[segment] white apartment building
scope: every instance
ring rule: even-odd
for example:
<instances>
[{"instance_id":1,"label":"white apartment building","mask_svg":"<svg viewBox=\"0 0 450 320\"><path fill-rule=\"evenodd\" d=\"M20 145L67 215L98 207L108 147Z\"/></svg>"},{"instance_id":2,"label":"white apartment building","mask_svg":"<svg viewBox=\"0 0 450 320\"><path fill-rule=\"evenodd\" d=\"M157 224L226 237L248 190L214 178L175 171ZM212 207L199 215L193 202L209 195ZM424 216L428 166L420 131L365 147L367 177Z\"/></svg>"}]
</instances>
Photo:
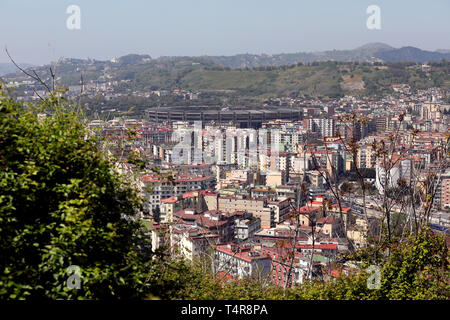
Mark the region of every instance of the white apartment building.
<instances>
[{"instance_id":1,"label":"white apartment building","mask_svg":"<svg viewBox=\"0 0 450 320\"><path fill-rule=\"evenodd\" d=\"M313 119L309 119L309 129L313 132L318 132L320 133L322 137L330 137L335 135L336 131L336 120L332 118L317 118Z\"/></svg>"},{"instance_id":2,"label":"white apartment building","mask_svg":"<svg viewBox=\"0 0 450 320\"><path fill-rule=\"evenodd\" d=\"M217 245L215 253L215 267L217 272L224 271L234 277L241 279L245 277L258 276L264 277L270 273L271 269L271 258L267 255L262 255L260 252L252 250L252 248L248 247L239 246L235 244L226 244L222 245Z\"/></svg>"},{"instance_id":3,"label":"white apartment building","mask_svg":"<svg viewBox=\"0 0 450 320\"><path fill-rule=\"evenodd\" d=\"M403 179L409 185L411 176L412 168L412 163L411 159L406 159L402 160L398 160L395 164L387 166L382 166L381 161L377 161L376 168L376 176L375 185L379 192L383 195L385 191L384 188L391 188L397 186L398 179Z\"/></svg>"}]
</instances>

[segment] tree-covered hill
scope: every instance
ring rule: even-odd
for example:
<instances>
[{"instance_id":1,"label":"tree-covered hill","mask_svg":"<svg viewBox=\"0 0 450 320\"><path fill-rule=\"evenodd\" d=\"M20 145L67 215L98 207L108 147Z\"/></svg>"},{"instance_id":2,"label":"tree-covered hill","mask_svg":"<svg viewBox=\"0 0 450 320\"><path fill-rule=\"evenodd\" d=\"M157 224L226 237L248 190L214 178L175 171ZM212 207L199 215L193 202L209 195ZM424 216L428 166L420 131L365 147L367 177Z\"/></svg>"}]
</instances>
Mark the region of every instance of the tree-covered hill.
<instances>
[{"instance_id":1,"label":"tree-covered hill","mask_svg":"<svg viewBox=\"0 0 450 320\"><path fill-rule=\"evenodd\" d=\"M336 97L351 93L358 93L366 95L389 93L393 84L407 84L413 89L422 89L437 86L450 90L450 62L432 63L432 71L423 71L421 65L410 63L391 63L381 64L342 62L316 62L309 64L299 64L274 67L259 67L251 69L233 69L201 63L194 65L186 63L182 60L165 67L156 69L155 65L143 65L135 69L129 69L121 71L113 78L117 79L126 78L131 80L121 86L122 92L137 90L143 91L161 89L171 90L177 88L202 92L231 93L236 96L247 96L263 98L281 96L297 97L302 95Z\"/></svg>"},{"instance_id":2,"label":"tree-covered hill","mask_svg":"<svg viewBox=\"0 0 450 320\"><path fill-rule=\"evenodd\" d=\"M315 97L321 96L335 98L346 94L379 95L392 92L391 85L396 84L407 84L413 89L423 89L435 86L450 90L450 62L446 60L430 63L431 69L422 69L422 64L398 62L387 63L351 62L339 62L333 61L291 64L279 66L265 66L233 69L218 65L212 61L203 58L181 57L168 57L153 59L146 57L127 56L127 58L110 61L64 59L53 65L52 69L56 74L58 84L67 86L79 85L82 77L84 84L92 80L98 83L117 83L112 87L115 93L128 94L158 90L184 89L216 95L239 96L262 98L287 96L296 97L307 95ZM49 66L34 69L49 84L51 80ZM24 75L16 75L9 78L18 79Z\"/></svg>"}]
</instances>

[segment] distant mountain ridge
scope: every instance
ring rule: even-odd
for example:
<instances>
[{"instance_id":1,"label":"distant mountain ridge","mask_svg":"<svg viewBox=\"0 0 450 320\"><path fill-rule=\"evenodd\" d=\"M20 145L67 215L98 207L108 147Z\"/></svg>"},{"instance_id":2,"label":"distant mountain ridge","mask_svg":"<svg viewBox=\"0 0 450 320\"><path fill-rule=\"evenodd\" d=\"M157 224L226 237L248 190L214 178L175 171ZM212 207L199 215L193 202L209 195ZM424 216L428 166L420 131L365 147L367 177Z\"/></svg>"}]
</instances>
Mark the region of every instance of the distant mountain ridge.
<instances>
[{"instance_id":1,"label":"distant mountain ridge","mask_svg":"<svg viewBox=\"0 0 450 320\"><path fill-rule=\"evenodd\" d=\"M276 66L300 63L308 63L326 61L353 62L410 62L421 63L429 61L440 61L444 59L450 59L450 50L442 49L438 51L428 51L409 46L400 48L395 48L383 43L370 43L351 50L332 50L313 52L286 53L278 54L263 54L259 55L251 54L241 54L230 56L202 56L202 58L211 60L218 64L231 68L252 68L262 66Z\"/></svg>"},{"instance_id":2,"label":"distant mountain ridge","mask_svg":"<svg viewBox=\"0 0 450 320\"><path fill-rule=\"evenodd\" d=\"M165 64L170 60L175 61L182 59L196 59L200 61L209 61L214 64L232 69L243 68L252 68L266 66L277 66L328 61L347 62L409 62L422 63L430 61L440 61L444 59L450 60L450 50L446 49L441 49L434 51L428 51L410 46L395 48L384 43L369 43L353 49L345 50L333 50L310 52L284 53L276 54L239 54L228 56L209 56L185 57L174 57L166 56L153 59L150 55L142 54L130 54L117 58L106 61L87 59L78 59L66 58L61 60L66 61L72 61L72 63L83 63L83 61L90 61L119 64L122 65L135 65L151 61L160 61ZM16 67L11 63L0 63L0 76L17 71ZM23 67L29 67L33 65L24 63L19 65Z\"/></svg>"},{"instance_id":3,"label":"distant mountain ridge","mask_svg":"<svg viewBox=\"0 0 450 320\"><path fill-rule=\"evenodd\" d=\"M384 50L376 53L375 56L380 59L387 62L420 62L422 63L430 61L439 61L445 59L450 59L450 52L444 52L447 50L434 51L434 52L422 50L415 47L408 46L397 49L391 50Z\"/></svg>"},{"instance_id":4,"label":"distant mountain ridge","mask_svg":"<svg viewBox=\"0 0 450 320\"><path fill-rule=\"evenodd\" d=\"M347 62L378 61L377 54L384 51L394 50L395 48L383 43L371 43L349 50L332 50L312 52L285 53L277 54L263 54L259 55L251 54L241 54L230 56L202 56L202 58L209 59L219 64L233 69L236 68L252 68L262 66L276 66L300 63L308 63L324 61L334 61Z\"/></svg>"}]
</instances>

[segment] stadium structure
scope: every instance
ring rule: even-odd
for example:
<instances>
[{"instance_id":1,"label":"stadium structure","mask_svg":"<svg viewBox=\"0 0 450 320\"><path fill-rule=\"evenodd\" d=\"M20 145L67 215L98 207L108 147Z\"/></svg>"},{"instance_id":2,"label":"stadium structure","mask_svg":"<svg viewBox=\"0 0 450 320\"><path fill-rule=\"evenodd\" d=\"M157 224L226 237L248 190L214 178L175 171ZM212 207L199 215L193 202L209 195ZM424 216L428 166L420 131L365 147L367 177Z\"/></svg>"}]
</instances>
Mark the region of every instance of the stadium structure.
<instances>
[{"instance_id":1,"label":"stadium structure","mask_svg":"<svg viewBox=\"0 0 450 320\"><path fill-rule=\"evenodd\" d=\"M288 120L297 121L303 119L303 108L262 108L255 110L244 106L240 107L226 108L218 106L175 106L173 107L150 108L145 111L147 120L155 122L171 122L183 121L191 123L195 121L201 121L203 125L210 124L231 124L241 128L260 128L263 122L280 119L281 120Z\"/></svg>"}]
</instances>

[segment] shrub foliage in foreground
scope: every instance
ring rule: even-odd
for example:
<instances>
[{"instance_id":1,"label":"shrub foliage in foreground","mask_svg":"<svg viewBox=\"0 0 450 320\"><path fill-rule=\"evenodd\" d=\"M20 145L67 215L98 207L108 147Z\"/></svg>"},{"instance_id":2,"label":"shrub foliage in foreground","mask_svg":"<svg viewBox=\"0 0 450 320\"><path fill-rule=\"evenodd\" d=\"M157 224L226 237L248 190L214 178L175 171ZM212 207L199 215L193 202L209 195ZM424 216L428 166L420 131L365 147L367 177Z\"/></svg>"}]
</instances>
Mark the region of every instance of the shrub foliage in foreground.
<instances>
[{"instance_id":1,"label":"shrub foliage in foreground","mask_svg":"<svg viewBox=\"0 0 450 320\"><path fill-rule=\"evenodd\" d=\"M141 297L144 293L144 261L138 253L139 243L138 225L125 217L132 215L140 208L140 201L133 187L118 176L106 158L99 152L96 139L87 137L87 130L78 118L79 113L63 107L56 97L52 96L38 106L24 105L4 96L0 96L0 299L39 298L43 297L56 299ZM77 290L70 288L65 284L70 275L67 269L71 264L81 267L81 288ZM43 111L49 112L51 116L41 117L37 114Z\"/></svg>"}]
</instances>

